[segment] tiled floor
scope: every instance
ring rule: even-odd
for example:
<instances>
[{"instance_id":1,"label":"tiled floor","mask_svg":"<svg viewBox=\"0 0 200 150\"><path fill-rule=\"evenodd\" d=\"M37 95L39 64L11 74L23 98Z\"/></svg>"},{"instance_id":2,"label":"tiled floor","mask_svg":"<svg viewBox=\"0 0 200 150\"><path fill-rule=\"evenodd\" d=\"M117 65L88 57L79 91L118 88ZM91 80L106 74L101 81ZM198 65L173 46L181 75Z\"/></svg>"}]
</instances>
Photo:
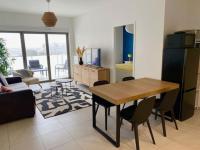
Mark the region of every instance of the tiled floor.
<instances>
[{"instance_id":1,"label":"tiled floor","mask_svg":"<svg viewBox=\"0 0 200 150\"><path fill-rule=\"evenodd\" d=\"M113 150L117 149L92 128L91 111L91 107L80 110L55 117L47 119L43 119L39 111L37 110L35 117L14 122L2 125L0 125L0 150ZM140 145L142 150L160 150L158 149L167 150L200 150L200 111L196 111L194 117L184 122L178 122L179 130L175 130L173 123L167 122L167 138L162 136L161 124L160 120L155 121L151 117L151 122L153 130L154 135L156 140L156 145L152 145L151 139L147 127L142 125L139 128ZM130 131L131 126L125 122L121 129L121 146L118 150L131 150L135 149L134 136L134 132ZM114 121L114 114L115 109L112 109L111 116L108 121L109 133L112 135L115 130ZM100 109L100 112L98 114L98 125L103 128L104 124L103 109Z\"/></svg>"}]
</instances>

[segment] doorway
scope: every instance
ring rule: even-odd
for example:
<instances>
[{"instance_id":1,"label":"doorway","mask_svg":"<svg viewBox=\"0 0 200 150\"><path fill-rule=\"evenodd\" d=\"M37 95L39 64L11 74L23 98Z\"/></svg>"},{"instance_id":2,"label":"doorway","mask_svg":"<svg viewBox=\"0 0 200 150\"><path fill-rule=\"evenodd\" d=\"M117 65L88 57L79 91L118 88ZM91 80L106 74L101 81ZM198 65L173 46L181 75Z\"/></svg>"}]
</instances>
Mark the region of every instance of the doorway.
<instances>
[{"instance_id":1,"label":"doorway","mask_svg":"<svg viewBox=\"0 0 200 150\"><path fill-rule=\"evenodd\" d=\"M124 25L115 27L114 30L114 42L115 60L115 78L116 82L118 82L122 81L123 78L129 76L135 76L134 67L134 62L135 54L134 56L135 38L135 28L134 24L127 24L129 25Z\"/></svg>"}]
</instances>

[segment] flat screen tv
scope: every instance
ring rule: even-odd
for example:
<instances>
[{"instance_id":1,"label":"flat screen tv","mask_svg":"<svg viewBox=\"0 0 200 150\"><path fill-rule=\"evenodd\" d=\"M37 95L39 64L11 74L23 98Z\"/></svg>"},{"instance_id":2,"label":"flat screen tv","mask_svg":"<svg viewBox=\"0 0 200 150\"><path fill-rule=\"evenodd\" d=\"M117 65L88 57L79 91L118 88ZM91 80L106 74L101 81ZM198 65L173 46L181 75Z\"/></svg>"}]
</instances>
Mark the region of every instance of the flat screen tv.
<instances>
[{"instance_id":1,"label":"flat screen tv","mask_svg":"<svg viewBox=\"0 0 200 150\"><path fill-rule=\"evenodd\" d=\"M88 48L85 53L84 55L84 59L83 57L85 64L95 65L96 66L101 66L101 49L99 48Z\"/></svg>"}]
</instances>

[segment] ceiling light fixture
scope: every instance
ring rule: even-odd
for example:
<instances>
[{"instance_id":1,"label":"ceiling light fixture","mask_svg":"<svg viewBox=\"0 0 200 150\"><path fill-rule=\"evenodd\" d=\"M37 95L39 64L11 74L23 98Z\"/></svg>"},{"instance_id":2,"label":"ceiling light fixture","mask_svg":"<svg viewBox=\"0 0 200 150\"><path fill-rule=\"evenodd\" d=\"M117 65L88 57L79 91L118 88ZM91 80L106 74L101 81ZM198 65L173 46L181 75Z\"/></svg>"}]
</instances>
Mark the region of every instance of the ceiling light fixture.
<instances>
[{"instance_id":1,"label":"ceiling light fixture","mask_svg":"<svg viewBox=\"0 0 200 150\"><path fill-rule=\"evenodd\" d=\"M42 17L42 20L46 27L54 27L55 26L57 22L57 18L54 12L51 12L50 9L49 4L50 6L50 0L46 0L48 4L48 10L46 13L45 11Z\"/></svg>"}]
</instances>

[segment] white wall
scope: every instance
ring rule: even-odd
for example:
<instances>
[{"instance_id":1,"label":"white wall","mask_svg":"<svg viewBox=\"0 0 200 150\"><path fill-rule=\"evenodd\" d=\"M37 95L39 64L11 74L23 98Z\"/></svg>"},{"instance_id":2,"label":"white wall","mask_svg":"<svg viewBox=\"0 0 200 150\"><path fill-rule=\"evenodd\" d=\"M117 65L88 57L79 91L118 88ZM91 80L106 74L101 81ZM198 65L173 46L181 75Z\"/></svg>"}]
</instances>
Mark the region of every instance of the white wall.
<instances>
[{"instance_id":1,"label":"white wall","mask_svg":"<svg viewBox=\"0 0 200 150\"><path fill-rule=\"evenodd\" d=\"M176 31L187 30L200 30L200 16L199 18L200 10L199 8L200 4L200 0L166 0L165 9L165 35L168 34L172 33Z\"/></svg>"},{"instance_id":2,"label":"white wall","mask_svg":"<svg viewBox=\"0 0 200 150\"><path fill-rule=\"evenodd\" d=\"M100 47L102 50L102 64L103 66L111 68L112 81L114 81L114 45L114 27L127 24L136 24L136 38L135 67L135 72L136 78L143 77L161 78L162 54L163 45L164 23L164 18L165 0L114 0L103 7L92 11L82 16L75 18L74 22L75 38L76 46L96 47Z\"/></svg>"},{"instance_id":3,"label":"white wall","mask_svg":"<svg viewBox=\"0 0 200 150\"><path fill-rule=\"evenodd\" d=\"M74 38L73 27L72 18L62 17L58 17L58 21L56 26L53 28L46 28L43 24L41 20L42 13L41 15L26 14L20 13L16 13L0 12L0 31L26 31L45 32L67 32L69 33L70 51L70 55L73 56L74 54ZM71 58L71 62L73 62L73 61ZM74 57L70 57L72 58Z\"/></svg>"},{"instance_id":4,"label":"white wall","mask_svg":"<svg viewBox=\"0 0 200 150\"><path fill-rule=\"evenodd\" d=\"M177 31L181 30L185 30L189 29L190 24L189 17L190 19L189 7L189 3L193 0L166 0L165 11L165 34L169 34L174 32Z\"/></svg>"},{"instance_id":5,"label":"white wall","mask_svg":"<svg viewBox=\"0 0 200 150\"><path fill-rule=\"evenodd\" d=\"M199 18L200 11L199 7L200 5L200 1L198 0L192 0L188 3L189 7L189 19L190 25L189 27L193 29L200 29L200 16Z\"/></svg>"},{"instance_id":6,"label":"white wall","mask_svg":"<svg viewBox=\"0 0 200 150\"><path fill-rule=\"evenodd\" d=\"M185 30L189 30L200 29L200 16L199 18L200 11L199 7L200 5L200 1L198 0L166 0L165 17L165 35L168 34L172 33L176 31Z\"/></svg>"}]
</instances>

